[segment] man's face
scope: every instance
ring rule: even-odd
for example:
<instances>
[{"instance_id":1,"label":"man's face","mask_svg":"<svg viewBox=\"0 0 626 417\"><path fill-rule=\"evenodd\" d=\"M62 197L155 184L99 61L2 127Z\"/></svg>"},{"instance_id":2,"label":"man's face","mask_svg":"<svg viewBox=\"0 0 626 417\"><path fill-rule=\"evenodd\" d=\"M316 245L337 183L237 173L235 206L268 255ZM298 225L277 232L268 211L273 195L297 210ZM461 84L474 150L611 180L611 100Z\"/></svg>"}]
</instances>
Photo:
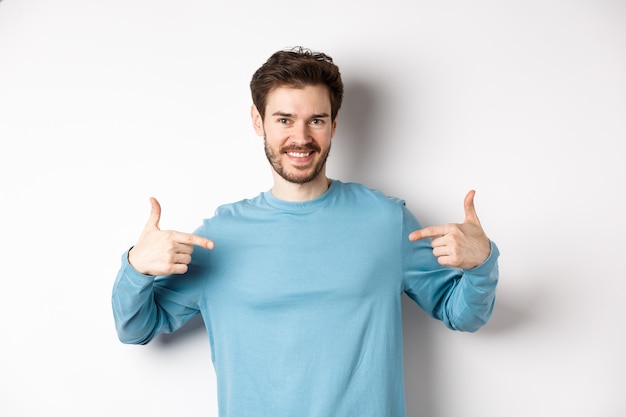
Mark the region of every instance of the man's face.
<instances>
[{"instance_id":1,"label":"man's face","mask_svg":"<svg viewBox=\"0 0 626 417\"><path fill-rule=\"evenodd\" d=\"M331 107L328 89L322 85L315 85L302 88L280 87L272 91L268 96L264 121L255 107L252 111L253 124L257 135L265 137L265 153L271 165L278 175L287 181L299 184L305 184L317 178L320 174L325 175L325 165L331 146L331 140L335 132L336 122L330 119Z\"/></svg>"}]
</instances>

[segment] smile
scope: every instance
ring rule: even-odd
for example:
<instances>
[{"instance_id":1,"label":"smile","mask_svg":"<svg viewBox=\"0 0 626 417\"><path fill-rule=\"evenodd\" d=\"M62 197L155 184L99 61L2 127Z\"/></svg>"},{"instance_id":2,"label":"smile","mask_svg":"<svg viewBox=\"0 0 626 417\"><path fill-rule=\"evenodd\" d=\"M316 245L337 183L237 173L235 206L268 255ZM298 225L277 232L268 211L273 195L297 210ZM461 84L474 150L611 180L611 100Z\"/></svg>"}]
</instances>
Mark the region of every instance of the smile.
<instances>
[{"instance_id":1,"label":"smile","mask_svg":"<svg viewBox=\"0 0 626 417\"><path fill-rule=\"evenodd\" d=\"M312 153L308 152L289 152L287 153L289 156L296 157L300 158L309 156Z\"/></svg>"}]
</instances>

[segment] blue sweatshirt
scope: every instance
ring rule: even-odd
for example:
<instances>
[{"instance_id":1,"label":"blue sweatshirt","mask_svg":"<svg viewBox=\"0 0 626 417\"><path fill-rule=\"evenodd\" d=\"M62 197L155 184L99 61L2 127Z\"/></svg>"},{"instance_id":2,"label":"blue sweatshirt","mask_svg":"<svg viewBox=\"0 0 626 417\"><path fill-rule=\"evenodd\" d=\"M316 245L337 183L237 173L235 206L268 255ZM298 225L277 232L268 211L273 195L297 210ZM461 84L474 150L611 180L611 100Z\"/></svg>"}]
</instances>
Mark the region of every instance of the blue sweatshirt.
<instances>
[{"instance_id":1,"label":"blue sweatshirt","mask_svg":"<svg viewBox=\"0 0 626 417\"><path fill-rule=\"evenodd\" d=\"M487 322L492 312L498 275L496 246L492 242L490 257L481 265L468 271L439 266L428 240L409 242L409 233L422 227L402 201L361 185L334 180L326 193L309 202L288 202L276 199L268 190L255 198L222 206L194 232L216 242L213 251L196 247L187 274L153 278L139 273L129 265L126 252L113 289L112 305L119 339L124 343L145 344L161 332L173 332L195 315L201 314L209 335L213 365L216 371L220 417L330 417L354 416L365 417L405 417L401 297L404 292L430 315L454 330L475 331Z\"/></svg>"}]
</instances>

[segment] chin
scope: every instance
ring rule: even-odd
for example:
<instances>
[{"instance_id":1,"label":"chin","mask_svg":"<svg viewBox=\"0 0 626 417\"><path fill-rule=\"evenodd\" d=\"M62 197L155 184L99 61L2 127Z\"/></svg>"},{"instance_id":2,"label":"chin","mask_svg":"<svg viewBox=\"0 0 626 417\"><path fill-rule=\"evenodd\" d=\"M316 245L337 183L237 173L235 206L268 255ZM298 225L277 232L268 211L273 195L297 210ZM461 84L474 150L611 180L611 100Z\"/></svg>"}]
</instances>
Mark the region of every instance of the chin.
<instances>
[{"instance_id":1,"label":"chin","mask_svg":"<svg viewBox=\"0 0 626 417\"><path fill-rule=\"evenodd\" d=\"M310 172L302 173L304 172L291 173L279 172L279 175L284 179L292 183L302 185L310 183L316 180L323 173L319 172Z\"/></svg>"}]
</instances>

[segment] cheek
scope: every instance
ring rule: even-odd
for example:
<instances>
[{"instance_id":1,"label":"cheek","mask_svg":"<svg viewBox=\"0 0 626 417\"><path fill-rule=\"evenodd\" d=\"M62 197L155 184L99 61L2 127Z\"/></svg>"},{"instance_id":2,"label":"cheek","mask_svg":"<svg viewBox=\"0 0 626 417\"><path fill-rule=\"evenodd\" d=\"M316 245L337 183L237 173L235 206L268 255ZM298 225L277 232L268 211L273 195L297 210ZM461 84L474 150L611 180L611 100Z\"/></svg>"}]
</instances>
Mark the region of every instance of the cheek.
<instances>
[{"instance_id":1,"label":"cheek","mask_svg":"<svg viewBox=\"0 0 626 417\"><path fill-rule=\"evenodd\" d=\"M264 132L265 137L267 141L275 142L280 141L280 139L287 136L284 131L280 131L282 130L274 127L265 127Z\"/></svg>"},{"instance_id":2,"label":"cheek","mask_svg":"<svg viewBox=\"0 0 626 417\"><path fill-rule=\"evenodd\" d=\"M266 129L264 133L265 133L264 140L267 146L274 148L279 148L285 145L285 143L289 141L289 136L283 132L279 130L273 129Z\"/></svg>"},{"instance_id":3,"label":"cheek","mask_svg":"<svg viewBox=\"0 0 626 417\"><path fill-rule=\"evenodd\" d=\"M334 133L333 130L328 130L324 129L326 130L315 132L312 134L313 138L320 144L330 143Z\"/></svg>"}]
</instances>

